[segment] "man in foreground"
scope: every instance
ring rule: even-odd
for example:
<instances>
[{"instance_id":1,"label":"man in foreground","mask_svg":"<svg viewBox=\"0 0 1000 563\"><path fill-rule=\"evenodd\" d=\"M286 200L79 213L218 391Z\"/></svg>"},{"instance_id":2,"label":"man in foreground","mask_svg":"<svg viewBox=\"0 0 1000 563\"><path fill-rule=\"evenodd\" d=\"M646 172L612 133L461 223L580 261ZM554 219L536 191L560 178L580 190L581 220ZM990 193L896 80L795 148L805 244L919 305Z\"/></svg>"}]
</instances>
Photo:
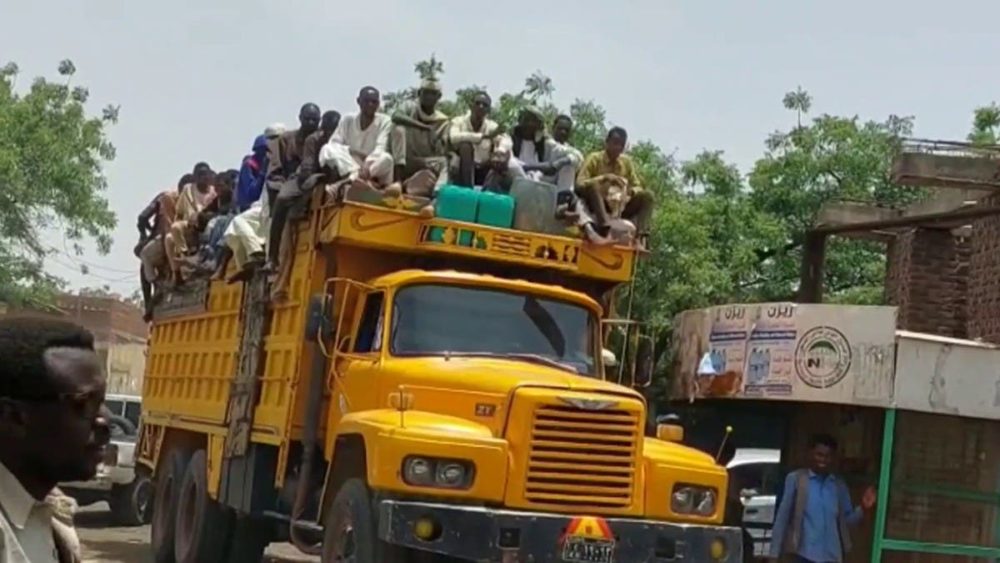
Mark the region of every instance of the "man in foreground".
<instances>
[{"instance_id":1,"label":"man in foreground","mask_svg":"<svg viewBox=\"0 0 1000 563\"><path fill-rule=\"evenodd\" d=\"M871 510L875 504L875 490L869 486L864 492L861 505L856 507L852 503L846 483L831 471L837 449L837 442L832 436L822 434L811 437L809 444L809 467L789 473L774 521L769 556L774 560L780 559L801 563L838 563L844 560L852 545L848 528L859 523L866 512Z\"/></svg>"},{"instance_id":2,"label":"man in foreground","mask_svg":"<svg viewBox=\"0 0 1000 563\"><path fill-rule=\"evenodd\" d=\"M0 320L0 447L0 563L74 563L80 561L79 542L70 518L63 506L65 497L55 488L58 482L92 480L104 455L111 434L102 407L105 395L105 381L91 334L75 324L48 319L6 318Z\"/></svg>"}]
</instances>

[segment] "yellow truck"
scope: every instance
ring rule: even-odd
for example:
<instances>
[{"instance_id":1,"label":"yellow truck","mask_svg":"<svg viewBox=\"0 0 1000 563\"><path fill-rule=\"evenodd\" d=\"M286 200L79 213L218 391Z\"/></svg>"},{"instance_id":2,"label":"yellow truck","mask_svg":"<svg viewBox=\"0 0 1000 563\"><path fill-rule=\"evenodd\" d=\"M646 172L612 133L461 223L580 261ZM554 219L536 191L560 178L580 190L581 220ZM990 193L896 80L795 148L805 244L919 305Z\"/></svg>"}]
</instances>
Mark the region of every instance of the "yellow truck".
<instances>
[{"instance_id":1,"label":"yellow truck","mask_svg":"<svg viewBox=\"0 0 1000 563\"><path fill-rule=\"evenodd\" d=\"M157 309L149 345L137 461L155 479L151 543L157 562L259 561L268 542L287 541L327 562L486 561L625 563L652 561L740 561L740 530L721 526L728 474L711 456L679 444L679 428L659 425L659 439L645 437L647 406L637 390L613 382L603 346L609 324L596 297L632 280L638 256L633 248L593 246L574 238L424 217L400 202L361 202L342 197L313 201L311 214L298 225L288 299L271 303L263 275L238 285L206 281L170 295ZM632 361L635 384L648 381L650 366Z\"/></svg>"}]
</instances>

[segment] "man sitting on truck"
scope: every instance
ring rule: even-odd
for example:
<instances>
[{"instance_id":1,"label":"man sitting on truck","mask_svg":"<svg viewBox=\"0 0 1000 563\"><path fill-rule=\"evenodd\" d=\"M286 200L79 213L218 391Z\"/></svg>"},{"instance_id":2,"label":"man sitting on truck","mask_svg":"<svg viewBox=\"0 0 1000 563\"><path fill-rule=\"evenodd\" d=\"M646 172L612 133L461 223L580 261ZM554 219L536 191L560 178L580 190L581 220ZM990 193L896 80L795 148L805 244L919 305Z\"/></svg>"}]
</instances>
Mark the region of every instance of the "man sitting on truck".
<instances>
[{"instance_id":1,"label":"man sitting on truck","mask_svg":"<svg viewBox=\"0 0 1000 563\"><path fill-rule=\"evenodd\" d=\"M551 172L543 177L544 181L557 185L561 191L573 191L574 189L577 175L583 161L583 154L569 143L572 132L573 124L572 118L562 113L554 119L552 126L552 143L545 158L551 167L545 172Z\"/></svg>"},{"instance_id":2,"label":"man sitting on truck","mask_svg":"<svg viewBox=\"0 0 1000 563\"><path fill-rule=\"evenodd\" d=\"M320 152L319 162L337 173L339 178L352 180L353 184L375 189L385 189L393 183L394 164L388 145L393 123L389 116L378 111L381 103L379 90L371 86L366 86L360 90L356 101L359 107L358 113L342 117L337 129Z\"/></svg>"},{"instance_id":3,"label":"man sitting on truck","mask_svg":"<svg viewBox=\"0 0 1000 563\"><path fill-rule=\"evenodd\" d=\"M299 114L300 127L295 130L287 131L268 145L268 169L266 179L267 196L271 215L267 249L268 259L266 266L267 271L277 271L279 264L279 250L290 206L289 201L295 199L300 194L297 173L303 157L303 151L306 138L318 129L321 119L320 107L313 103L306 103L301 108ZM279 205L277 199L281 199L287 203Z\"/></svg>"},{"instance_id":4,"label":"man sitting on truck","mask_svg":"<svg viewBox=\"0 0 1000 563\"><path fill-rule=\"evenodd\" d=\"M487 93L482 91L475 94L472 99L469 112L450 121L446 137L450 158L449 181L453 184L469 187L482 186L491 167L491 160L498 149L500 154L511 154L511 139L496 122L488 118L491 109L492 101Z\"/></svg>"},{"instance_id":5,"label":"man sitting on truck","mask_svg":"<svg viewBox=\"0 0 1000 563\"><path fill-rule=\"evenodd\" d=\"M244 158L239 174L236 190L236 201L239 211L227 227L223 237L230 255L236 259L237 272L230 281L241 281L248 278L252 271L264 263L264 251L266 240L267 198L261 197L265 186L268 163L267 151L269 139L273 140L284 131L284 125L276 125L267 128L264 134L257 137L252 146L252 152ZM216 271L215 278L220 279L224 276L225 266Z\"/></svg>"},{"instance_id":6,"label":"man sitting on truck","mask_svg":"<svg viewBox=\"0 0 1000 563\"><path fill-rule=\"evenodd\" d=\"M593 217L598 231L602 236L613 235L620 229L630 232L634 229L638 234L640 246L646 237L653 209L653 199L651 194L643 189L633 159L624 153L628 137L625 128L613 127L607 134L604 149L590 154L585 159L577 178L577 192L586 204L587 209ZM621 219L629 222L628 229L621 228Z\"/></svg>"},{"instance_id":7,"label":"man sitting on truck","mask_svg":"<svg viewBox=\"0 0 1000 563\"><path fill-rule=\"evenodd\" d=\"M270 232L272 236L279 236L281 240L268 247L271 254L276 247L279 254L278 263L278 275L272 287L272 299L279 301L284 298L291 275L291 264L294 245L295 230L288 226L304 217L313 189L318 185L325 184L328 179L326 174L319 164L319 153L339 126L341 115L335 111L327 111L322 116L319 128L307 137L302 148L301 160L293 182L286 182L276 200Z\"/></svg>"},{"instance_id":8,"label":"man sitting on truck","mask_svg":"<svg viewBox=\"0 0 1000 563\"><path fill-rule=\"evenodd\" d=\"M442 94L440 86L435 79L426 79L421 84L417 92L417 101L404 104L393 114L392 119L395 126L390 139L390 146L395 165L395 179L405 184L407 193L420 196L430 196L434 186L442 185L447 180L447 161L444 139L449 117L436 108Z\"/></svg>"},{"instance_id":9,"label":"man sitting on truck","mask_svg":"<svg viewBox=\"0 0 1000 563\"><path fill-rule=\"evenodd\" d=\"M194 182L187 184L182 190L177 205L175 220L165 238L165 248L174 285L179 285L183 283L181 268L182 261L190 254L191 247L196 244L198 232L196 229L195 220L199 213L215 198L216 192L214 185L215 174L207 163L200 162L193 168Z\"/></svg>"}]
</instances>

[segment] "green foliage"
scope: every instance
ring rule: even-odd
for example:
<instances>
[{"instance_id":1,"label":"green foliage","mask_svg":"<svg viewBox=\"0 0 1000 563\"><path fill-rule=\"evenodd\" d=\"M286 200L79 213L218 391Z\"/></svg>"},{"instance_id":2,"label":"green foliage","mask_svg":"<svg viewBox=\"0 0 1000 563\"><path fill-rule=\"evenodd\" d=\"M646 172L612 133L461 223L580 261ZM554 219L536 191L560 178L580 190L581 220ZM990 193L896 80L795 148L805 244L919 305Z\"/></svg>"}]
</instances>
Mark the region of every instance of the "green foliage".
<instances>
[{"instance_id":1,"label":"green foliage","mask_svg":"<svg viewBox=\"0 0 1000 563\"><path fill-rule=\"evenodd\" d=\"M978 108L974 111L973 124L972 130L968 136L968 140L974 144L979 145L995 145L1000 143L1000 105L995 102L988 105Z\"/></svg>"},{"instance_id":2,"label":"green foliage","mask_svg":"<svg viewBox=\"0 0 1000 563\"><path fill-rule=\"evenodd\" d=\"M814 119L811 124L797 127L790 131L773 133L766 142L766 153L756 163L749 177L750 200L755 208L780 224L784 239L762 246L766 259L761 263L759 284L755 296L762 300L791 299L797 287L802 242L805 232L824 203L834 200L860 201L891 207L901 206L912 202L923 195L919 190L901 188L892 184L889 175L891 160L898 150L901 138L912 133L913 118L892 116L883 121L861 121L857 118L823 115ZM881 290L884 277L884 247L875 243L833 237L828 245L825 282L830 299L842 299L841 292L855 292L863 288L866 296ZM801 105L789 108L799 112Z\"/></svg>"},{"instance_id":3,"label":"green foliage","mask_svg":"<svg viewBox=\"0 0 1000 563\"><path fill-rule=\"evenodd\" d=\"M83 86L72 86L71 81L76 69L71 61L63 60L58 67L63 83L36 78L24 93L15 89L19 69L12 62L0 69L0 302L45 302L61 285L61 281L43 271L42 262L48 251L40 239L40 232L49 228L59 228L80 253L79 242L87 238L94 239L101 253L107 253L111 245L110 233L117 222L104 195L107 185L102 166L115 157L115 149L106 136L105 127L118 119L118 107L105 107L100 117L89 117L85 108L90 93Z\"/></svg>"}]
</instances>

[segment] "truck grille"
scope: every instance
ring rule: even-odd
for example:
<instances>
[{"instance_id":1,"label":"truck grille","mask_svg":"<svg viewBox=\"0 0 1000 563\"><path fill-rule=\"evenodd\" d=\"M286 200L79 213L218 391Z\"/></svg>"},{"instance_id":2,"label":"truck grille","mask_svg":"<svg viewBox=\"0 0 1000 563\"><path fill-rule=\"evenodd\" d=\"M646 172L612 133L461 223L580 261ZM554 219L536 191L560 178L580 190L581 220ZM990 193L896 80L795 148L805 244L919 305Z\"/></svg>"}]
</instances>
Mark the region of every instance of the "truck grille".
<instances>
[{"instance_id":1,"label":"truck grille","mask_svg":"<svg viewBox=\"0 0 1000 563\"><path fill-rule=\"evenodd\" d=\"M534 411L524 498L531 503L554 505L617 508L628 507L632 502L636 469L634 462L640 437L638 413L621 410L589 411L567 406L541 405Z\"/></svg>"}]
</instances>

